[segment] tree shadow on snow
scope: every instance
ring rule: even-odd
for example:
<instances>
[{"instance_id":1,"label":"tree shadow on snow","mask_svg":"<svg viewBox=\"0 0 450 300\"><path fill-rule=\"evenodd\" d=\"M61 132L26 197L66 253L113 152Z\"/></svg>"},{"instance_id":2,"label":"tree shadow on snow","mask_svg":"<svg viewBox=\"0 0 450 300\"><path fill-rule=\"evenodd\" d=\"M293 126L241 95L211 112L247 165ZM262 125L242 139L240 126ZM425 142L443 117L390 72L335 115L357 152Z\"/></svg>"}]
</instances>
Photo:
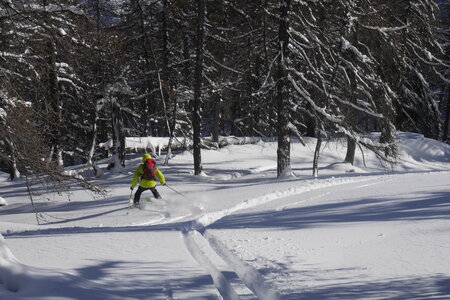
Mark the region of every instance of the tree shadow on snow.
<instances>
[{"instance_id":1,"label":"tree shadow on snow","mask_svg":"<svg viewBox=\"0 0 450 300\"><path fill-rule=\"evenodd\" d=\"M16 232L6 232L1 234L6 238L22 238L26 237L31 238L40 238L41 235L50 236L74 234L91 234L104 233L149 232L169 231L178 230L184 232L190 230L194 222L192 221L184 221L180 222L175 222L162 224L146 225L112 226L90 227L73 227L51 228L45 228L43 227L36 230L31 230Z\"/></svg>"},{"instance_id":2,"label":"tree shadow on snow","mask_svg":"<svg viewBox=\"0 0 450 300\"><path fill-rule=\"evenodd\" d=\"M181 299L187 294L200 295L202 297L193 299L217 300L217 295L211 276L204 274L199 274L199 269L194 271L188 268L179 268L176 260L172 266L165 263L110 261L104 261L74 270L70 274L58 272L49 273L45 271L41 274L37 268L32 273L25 284L16 292L1 291L3 287L0 283L0 295L5 295L10 299L26 299L43 298L88 300L121 299L135 300L148 299L172 299L169 295L173 295L173 299ZM198 275L188 276L193 273Z\"/></svg>"},{"instance_id":3,"label":"tree shadow on snow","mask_svg":"<svg viewBox=\"0 0 450 300\"><path fill-rule=\"evenodd\" d=\"M450 277L436 276L423 278L425 277L402 279L396 279L374 282L367 282L361 281L348 284L321 285L317 287L308 288L301 292L295 292L290 294L287 292L282 295L282 300L302 300L335 299L343 300L366 299L380 299L403 300L449 299L450 293L449 289L450 283Z\"/></svg>"},{"instance_id":4,"label":"tree shadow on snow","mask_svg":"<svg viewBox=\"0 0 450 300\"><path fill-rule=\"evenodd\" d=\"M396 199L374 198L364 199L357 201L315 205L306 207L302 207L290 208L279 211L252 212L248 213L230 215L209 226L208 228L220 229L245 228L276 228L295 229L322 226L324 224L337 223L387 221L448 219L450 216L450 192L443 192L435 193L431 192L427 195L409 199Z\"/></svg>"},{"instance_id":5,"label":"tree shadow on snow","mask_svg":"<svg viewBox=\"0 0 450 300\"><path fill-rule=\"evenodd\" d=\"M89 280L95 286L102 291L102 296L109 295L109 298L118 299L167 299L166 294L171 294L176 298L183 295L184 292L189 291L193 292L197 291L201 291L202 295L202 299L217 299L212 279L209 275L203 275L185 276L194 273L188 268L180 268L175 270L165 263L145 262L116 262L106 261L97 264L82 268L76 270L77 276ZM93 296L86 299L97 299ZM177 262L174 262L173 266L177 266ZM212 291L209 295L207 291ZM116 281L120 278L120 282ZM104 299L99 297L98 299Z\"/></svg>"}]
</instances>

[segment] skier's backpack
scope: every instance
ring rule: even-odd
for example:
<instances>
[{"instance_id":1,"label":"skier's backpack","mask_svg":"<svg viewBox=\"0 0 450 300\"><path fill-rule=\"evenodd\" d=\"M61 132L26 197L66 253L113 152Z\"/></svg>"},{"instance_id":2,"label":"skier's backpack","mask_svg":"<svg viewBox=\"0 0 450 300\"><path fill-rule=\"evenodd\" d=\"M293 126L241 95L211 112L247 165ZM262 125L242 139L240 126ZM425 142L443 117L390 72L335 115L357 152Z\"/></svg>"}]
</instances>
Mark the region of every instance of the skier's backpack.
<instances>
[{"instance_id":1,"label":"skier's backpack","mask_svg":"<svg viewBox=\"0 0 450 300\"><path fill-rule=\"evenodd\" d=\"M142 178L148 180L156 180L156 175L155 160L153 159L148 159L144 162L143 167L143 173L144 171Z\"/></svg>"}]
</instances>

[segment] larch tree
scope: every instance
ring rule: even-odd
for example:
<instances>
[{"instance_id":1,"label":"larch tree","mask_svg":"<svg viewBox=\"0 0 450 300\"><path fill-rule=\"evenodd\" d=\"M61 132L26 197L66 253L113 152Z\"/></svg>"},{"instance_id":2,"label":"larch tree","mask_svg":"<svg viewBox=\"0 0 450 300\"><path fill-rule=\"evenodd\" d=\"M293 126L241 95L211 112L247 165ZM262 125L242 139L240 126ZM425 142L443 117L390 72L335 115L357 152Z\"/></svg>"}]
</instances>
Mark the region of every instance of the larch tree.
<instances>
[{"instance_id":1,"label":"larch tree","mask_svg":"<svg viewBox=\"0 0 450 300\"><path fill-rule=\"evenodd\" d=\"M277 134L278 138L277 157L277 177L285 176L291 174L290 157L290 132L288 127L290 120L289 108L290 104L288 80L289 46L289 26L290 0L280 0L279 32L278 35L279 51L277 61L277 68L275 76L277 91L276 101L277 123Z\"/></svg>"},{"instance_id":2,"label":"larch tree","mask_svg":"<svg viewBox=\"0 0 450 300\"><path fill-rule=\"evenodd\" d=\"M447 1L442 1L440 6L441 10L441 25L437 33L438 33L439 40L442 47L442 54L443 54L441 66L435 68L441 80L438 81L437 88L440 90L439 101L443 124L442 137L442 141L446 142L450 141L449 133L450 119L450 3Z\"/></svg>"},{"instance_id":3,"label":"larch tree","mask_svg":"<svg viewBox=\"0 0 450 300\"><path fill-rule=\"evenodd\" d=\"M432 69L442 63L439 57L440 47L435 30L439 23L438 14L439 10L437 4L431 0L404 0L400 1L389 1L384 8L384 19L386 26L377 29L390 37L391 45L386 45L388 52L387 63L381 66L389 70L389 84L397 96L395 104L396 118L396 126L404 130L422 132L425 136L435 138L440 135L439 110L430 83L437 78Z\"/></svg>"},{"instance_id":4,"label":"larch tree","mask_svg":"<svg viewBox=\"0 0 450 300\"><path fill-rule=\"evenodd\" d=\"M196 36L196 41L195 43L196 51L194 83L194 96L192 110L193 138L193 147L194 169L194 174L198 175L202 172L201 155L201 126L202 120L201 116L202 104L202 92L203 72L204 50L205 13L206 5L204 0L197 0L197 13Z\"/></svg>"}]
</instances>

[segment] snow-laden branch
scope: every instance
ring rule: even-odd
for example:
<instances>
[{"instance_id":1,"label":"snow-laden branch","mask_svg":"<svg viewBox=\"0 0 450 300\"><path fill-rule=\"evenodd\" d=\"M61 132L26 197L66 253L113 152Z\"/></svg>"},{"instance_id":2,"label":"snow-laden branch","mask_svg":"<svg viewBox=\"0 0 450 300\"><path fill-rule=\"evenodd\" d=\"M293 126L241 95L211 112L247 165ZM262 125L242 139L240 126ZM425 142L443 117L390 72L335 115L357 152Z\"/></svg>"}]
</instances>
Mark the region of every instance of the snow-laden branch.
<instances>
[{"instance_id":1,"label":"snow-laden branch","mask_svg":"<svg viewBox=\"0 0 450 300\"><path fill-rule=\"evenodd\" d=\"M242 74L242 72L241 72L223 64L217 61L210 53L205 51L204 56L209 59L214 63L224 69L232 72L238 74Z\"/></svg>"},{"instance_id":2,"label":"snow-laden branch","mask_svg":"<svg viewBox=\"0 0 450 300\"><path fill-rule=\"evenodd\" d=\"M366 63L372 63L372 60L364 54L363 54L354 46L347 40L343 37L341 37L341 43L342 49L343 51L348 50L354 53L358 58L361 62Z\"/></svg>"},{"instance_id":3,"label":"snow-laden branch","mask_svg":"<svg viewBox=\"0 0 450 300\"><path fill-rule=\"evenodd\" d=\"M402 31L408 28L410 26L408 25L392 27L378 27L365 25L360 23L360 27L361 26L364 28L377 31L381 33L382 35L387 36L388 36L388 34L393 32Z\"/></svg>"},{"instance_id":4,"label":"snow-laden branch","mask_svg":"<svg viewBox=\"0 0 450 300\"><path fill-rule=\"evenodd\" d=\"M297 84L295 80L289 74L288 78L295 90L312 106L314 110L333 123L338 123L342 121L342 117L334 116L328 113L327 113L326 109L318 106L317 105L314 100L310 97L309 93L298 85Z\"/></svg>"},{"instance_id":5,"label":"snow-laden branch","mask_svg":"<svg viewBox=\"0 0 450 300\"><path fill-rule=\"evenodd\" d=\"M382 119L386 118L383 115L383 114L372 111L360 106L353 103L349 101L341 99L339 96L335 95L330 95L332 99L339 101L339 103L343 104L347 106L351 107L356 110L364 113L375 118Z\"/></svg>"},{"instance_id":6,"label":"snow-laden branch","mask_svg":"<svg viewBox=\"0 0 450 300\"><path fill-rule=\"evenodd\" d=\"M433 70L436 75L445 83L449 85L450 85L450 79L446 77L440 72L435 68L433 66Z\"/></svg>"}]
</instances>

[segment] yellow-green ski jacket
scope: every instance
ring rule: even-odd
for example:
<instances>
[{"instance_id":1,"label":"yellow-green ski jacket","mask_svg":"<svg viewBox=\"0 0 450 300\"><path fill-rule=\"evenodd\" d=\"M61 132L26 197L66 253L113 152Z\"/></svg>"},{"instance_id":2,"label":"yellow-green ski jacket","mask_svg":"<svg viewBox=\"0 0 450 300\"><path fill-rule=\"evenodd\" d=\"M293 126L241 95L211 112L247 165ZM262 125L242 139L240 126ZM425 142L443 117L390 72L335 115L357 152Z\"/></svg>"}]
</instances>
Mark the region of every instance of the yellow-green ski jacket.
<instances>
[{"instance_id":1,"label":"yellow-green ski jacket","mask_svg":"<svg viewBox=\"0 0 450 300\"><path fill-rule=\"evenodd\" d=\"M140 165L135 172L131 186L132 189L134 189L140 179L140 183L139 185L143 188L152 188L156 187L157 183L155 180L150 180L144 179L141 177L145 174L144 173L143 165ZM156 170L156 177L157 175L159 181L164 185L166 182L165 183L165 178L162 172L157 168L155 168ZM142 160L143 164L147 159L152 159L151 155L149 154L144 154Z\"/></svg>"}]
</instances>

